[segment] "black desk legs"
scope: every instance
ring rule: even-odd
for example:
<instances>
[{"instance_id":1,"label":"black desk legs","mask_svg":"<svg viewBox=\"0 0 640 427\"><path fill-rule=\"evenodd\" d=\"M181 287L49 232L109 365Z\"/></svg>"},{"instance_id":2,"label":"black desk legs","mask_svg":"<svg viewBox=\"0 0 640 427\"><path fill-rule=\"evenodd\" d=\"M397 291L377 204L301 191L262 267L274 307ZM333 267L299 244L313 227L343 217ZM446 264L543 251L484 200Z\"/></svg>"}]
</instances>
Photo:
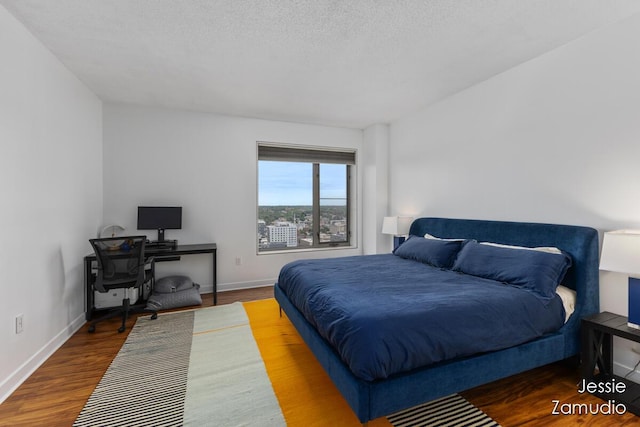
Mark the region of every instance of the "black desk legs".
<instances>
[{"instance_id":1,"label":"black desk legs","mask_svg":"<svg viewBox=\"0 0 640 427\"><path fill-rule=\"evenodd\" d=\"M85 317L86 321L90 321L92 319L94 303L93 282L91 266L92 264L92 260L85 257L84 262L84 271L85 305Z\"/></svg>"},{"instance_id":2,"label":"black desk legs","mask_svg":"<svg viewBox=\"0 0 640 427\"><path fill-rule=\"evenodd\" d=\"M215 250L212 254L212 269L213 277L212 275L213 285L213 305L217 305L217 260L216 252Z\"/></svg>"}]
</instances>

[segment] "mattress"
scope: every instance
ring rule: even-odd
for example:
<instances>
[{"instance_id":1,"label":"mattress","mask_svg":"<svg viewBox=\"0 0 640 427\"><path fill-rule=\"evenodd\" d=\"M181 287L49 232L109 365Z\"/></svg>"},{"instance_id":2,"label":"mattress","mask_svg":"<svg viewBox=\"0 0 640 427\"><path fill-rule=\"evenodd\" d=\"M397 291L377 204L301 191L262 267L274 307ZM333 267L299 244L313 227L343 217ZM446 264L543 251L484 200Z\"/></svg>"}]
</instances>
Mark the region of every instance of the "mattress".
<instances>
[{"instance_id":1,"label":"mattress","mask_svg":"<svg viewBox=\"0 0 640 427\"><path fill-rule=\"evenodd\" d=\"M544 303L530 292L504 283L438 268L388 254L314 260L300 260L285 265L280 272L278 285L307 320L334 349L356 377L369 381L384 379L403 372L476 354L511 347L534 339L557 330L565 323L565 312L561 298L557 295L548 303Z\"/></svg>"}]
</instances>

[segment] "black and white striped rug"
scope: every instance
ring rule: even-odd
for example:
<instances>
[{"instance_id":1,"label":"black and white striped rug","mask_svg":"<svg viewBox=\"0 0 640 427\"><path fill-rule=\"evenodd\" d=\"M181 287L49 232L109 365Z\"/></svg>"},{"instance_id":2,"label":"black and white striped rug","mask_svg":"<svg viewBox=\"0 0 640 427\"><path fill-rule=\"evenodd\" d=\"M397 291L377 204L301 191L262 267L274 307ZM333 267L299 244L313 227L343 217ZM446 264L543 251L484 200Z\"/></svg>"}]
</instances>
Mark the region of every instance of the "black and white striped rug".
<instances>
[{"instance_id":1,"label":"black and white striped rug","mask_svg":"<svg viewBox=\"0 0 640 427\"><path fill-rule=\"evenodd\" d=\"M155 321L147 317L139 317L125 343L111 364L74 423L74 427L120 427L235 426L239 425L282 426L285 422L276 397L272 389L258 349L254 340L245 310L240 303L191 311L161 314Z\"/></svg>"},{"instance_id":2,"label":"black and white striped rug","mask_svg":"<svg viewBox=\"0 0 640 427\"><path fill-rule=\"evenodd\" d=\"M495 427L501 426L479 409L456 393L455 394L439 399L401 411L387 417L394 427Z\"/></svg>"},{"instance_id":3,"label":"black and white striped rug","mask_svg":"<svg viewBox=\"0 0 640 427\"><path fill-rule=\"evenodd\" d=\"M194 312L185 312L178 316L161 316L152 321L147 317L138 320L123 346L92 394L73 425L78 427L113 426L182 426L190 356L192 345Z\"/></svg>"}]
</instances>

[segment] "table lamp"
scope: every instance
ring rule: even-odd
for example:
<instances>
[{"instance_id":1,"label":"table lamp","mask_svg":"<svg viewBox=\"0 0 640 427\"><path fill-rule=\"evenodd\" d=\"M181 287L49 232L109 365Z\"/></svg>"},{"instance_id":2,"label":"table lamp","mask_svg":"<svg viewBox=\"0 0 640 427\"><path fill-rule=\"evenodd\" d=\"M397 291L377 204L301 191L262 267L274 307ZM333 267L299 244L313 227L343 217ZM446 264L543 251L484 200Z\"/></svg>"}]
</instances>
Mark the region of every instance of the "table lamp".
<instances>
[{"instance_id":1,"label":"table lamp","mask_svg":"<svg viewBox=\"0 0 640 427\"><path fill-rule=\"evenodd\" d=\"M384 234L389 234L394 235L394 250L401 244L404 242L409 232L410 226L413 220L413 217L403 216L394 216L392 217L384 217L383 221L382 232Z\"/></svg>"},{"instance_id":2,"label":"table lamp","mask_svg":"<svg viewBox=\"0 0 640 427\"><path fill-rule=\"evenodd\" d=\"M640 277L640 230L617 230L615 231L605 232L603 242L600 264L600 270L624 273L629 275L628 282L628 326L636 329L640 329L640 279L631 276Z\"/></svg>"},{"instance_id":3,"label":"table lamp","mask_svg":"<svg viewBox=\"0 0 640 427\"><path fill-rule=\"evenodd\" d=\"M125 228L119 225L107 225L102 228L98 235L98 238L110 238L117 237L123 234L122 232L125 231Z\"/></svg>"}]
</instances>

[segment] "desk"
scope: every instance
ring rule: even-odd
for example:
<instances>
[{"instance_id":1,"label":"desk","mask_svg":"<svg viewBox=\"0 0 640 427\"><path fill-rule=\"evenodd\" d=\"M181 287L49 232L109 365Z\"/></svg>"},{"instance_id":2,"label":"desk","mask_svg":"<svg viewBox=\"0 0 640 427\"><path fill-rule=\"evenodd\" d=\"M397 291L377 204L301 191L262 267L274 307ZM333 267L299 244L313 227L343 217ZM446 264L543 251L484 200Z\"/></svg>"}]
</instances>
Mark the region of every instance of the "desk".
<instances>
[{"instance_id":1,"label":"desk","mask_svg":"<svg viewBox=\"0 0 640 427\"><path fill-rule=\"evenodd\" d=\"M213 298L213 305L217 305L217 281L216 277L217 269L217 245L214 243L207 243L203 244L195 244L179 245L174 249L162 249L151 247L145 249L145 256L150 257L154 257L155 262L171 261L178 260L180 256L184 255L205 254L211 254L212 258ZM84 271L86 312L85 317L87 321L91 320L95 311L94 302L94 296L92 268L92 264L96 259L95 254L84 256Z\"/></svg>"}]
</instances>

